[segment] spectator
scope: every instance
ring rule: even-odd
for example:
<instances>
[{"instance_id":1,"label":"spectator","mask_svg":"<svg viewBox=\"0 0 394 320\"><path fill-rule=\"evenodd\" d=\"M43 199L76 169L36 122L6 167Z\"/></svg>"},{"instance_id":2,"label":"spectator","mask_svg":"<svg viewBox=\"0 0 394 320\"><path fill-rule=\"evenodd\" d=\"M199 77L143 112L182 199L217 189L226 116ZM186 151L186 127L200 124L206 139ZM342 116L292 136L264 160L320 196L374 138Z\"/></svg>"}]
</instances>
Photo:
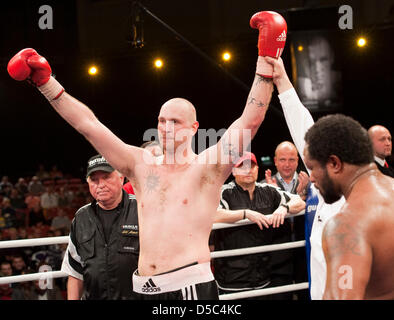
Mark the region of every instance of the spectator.
<instances>
[{"instance_id":1,"label":"spectator","mask_svg":"<svg viewBox=\"0 0 394 320\"><path fill-rule=\"evenodd\" d=\"M28 226L33 227L31 226L35 226L40 223L43 224L47 223L42 209L40 205L41 204L36 204L28 213Z\"/></svg>"},{"instance_id":2,"label":"spectator","mask_svg":"<svg viewBox=\"0 0 394 320\"><path fill-rule=\"evenodd\" d=\"M42 181L46 180L50 178L49 172L46 170L44 165L43 164L39 164L39 166L38 170L35 175L36 176L38 180Z\"/></svg>"},{"instance_id":3,"label":"spectator","mask_svg":"<svg viewBox=\"0 0 394 320\"><path fill-rule=\"evenodd\" d=\"M27 298L31 289L34 285L32 281L24 281L19 284L19 287L23 294L24 299L26 300L26 296ZM32 269L28 268L26 268L26 269L22 271L21 275L36 273L36 271Z\"/></svg>"},{"instance_id":4,"label":"spectator","mask_svg":"<svg viewBox=\"0 0 394 320\"><path fill-rule=\"evenodd\" d=\"M33 176L31 180L28 185L28 191L33 195L39 196L46 190L37 176Z\"/></svg>"},{"instance_id":5,"label":"spectator","mask_svg":"<svg viewBox=\"0 0 394 320\"><path fill-rule=\"evenodd\" d=\"M21 239L27 239L27 232L26 228L22 227L18 228L18 238Z\"/></svg>"},{"instance_id":6,"label":"spectator","mask_svg":"<svg viewBox=\"0 0 394 320\"><path fill-rule=\"evenodd\" d=\"M13 209L15 209L16 224L18 227L25 226L26 215L27 213L25 199L23 195L15 188L13 188L11 192L10 198L10 204Z\"/></svg>"},{"instance_id":7,"label":"spectator","mask_svg":"<svg viewBox=\"0 0 394 320\"><path fill-rule=\"evenodd\" d=\"M66 230L67 234L70 230L71 225L71 221L67 215L66 211L64 209L60 208L57 211L57 216L56 216L52 219L51 226L52 229L55 230L59 229Z\"/></svg>"},{"instance_id":8,"label":"spectator","mask_svg":"<svg viewBox=\"0 0 394 320\"><path fill-rule=\"evenodd\" d=\"M221 196L220 207L229 210L251 209L264 214L272 214L272 227L277 228L282 224L287 213L297 213L303 209L305 204L299 196L288 193L268 184L257 183L258 173L257 161L253 153L245 153L236 164L232 172L235 180L223 186ZM274 270L271 271L271 260L275 253L261 253L225 258L213 259L215 278L221 293L227 293L274 286L291 283L291 279L284 279L274 274ZM256 225L248 225L235 228L216 230L213 235L215 250L224 250L272 244L272 228L260 230ZM277 299L279 295L273 295L271 299Z\"/></svg>"},{"instance_id":9,"label":"spectator","mask_svg":"<svg viewBox=\"0 0 394 320\"><path fill-rule=\"evenodd\" d=\"M275 175L271 176L271 170L266 170L265 175L266 179L261 182L276 185L281 189L290 193L299 195L305 201L308 186L309 184L309 176L302 170L298 175L297 171L298 164L298 153L295 145L285 140L276 147L274 161L277 172Z\"/></svg>"},{"instance_id":10,"label":"spectator","mask_svg":"<svg viewBox=\"0 0 394 320\"><path fill-rule=\"evenodd\" d=\"M11 206L15 209L22 209L26 208L25 198L23 194L21 194L17 188L12 188L11 191L10 198L9 196Z\"/></svg>"},{"instance_id":11,"label":"spectator","mask_svg":"<svg viewBox=\"0 0 394 320\"><path fill-rule=\"evenodd\" d=\"M32 209L41 203L41 199L39 195L31 194L33 193L29 193L26 195L25 202L28 210L30 210Z\"/></svg>"},{"instance_id":12,"label":"spectator","mask_svg":"<svg viewBox=\"0 0 394 320\"><path fill-rule=\"evenodd\" d=\"M61 207L67 207L71 206L73 199L74 196L72 191L67 188L69 187L65 186L63 186L59 188L58 199L58 206Z\"/></svg>"},{"instance_id":13,"label":"spectator","mask_svg":"<svg viewBox=\"0 0 394 320\"><path fill-rule=\"evenodd\" d=\"M33 251L30 257L29 266L30 270L39 270L40 266L44 265L49 267L53 269L52 261L52 258L48 249L48 246L35 246ZM39 228L35 228L36 235L38 236L41 232ZM41 235L40 238L42 237Z\"/></svg>"},{"instance_id":14,"label":"spectator","mask_svg":"<svg viewBox=\"0 0 394 320\"><path fill-rule=\"evenodd\" d=\"M11 284L0 284L0 300L25 300L23 293L21 289L17 287L12 287ZM0 273L0 277L7 276Z\"/></svg>"},{"instance_id":15,"label":"spectator","mask_svg":"<svg viewBox=\"0 0 394 320\"><path fill-rule=\"evenodd\" d=\"M20 177L14 187L19 191L19 193L25 196L26 193L28 193L28 186L25 179L22 177Z\"/></svg>"},{"instance_id":16,"label":"spectator","mask_svg":"<svg viewBox=\"0 0 394 320\"><path fill-rule=\"evenodd\" d=\"M37 221L39 222L36 222L33 228L33 236L34 238L38 238L47 237L47 234L49 230L49 226L41 221Z\"/></svg>"},{"instance_id":17,"label":"spectator","mask_svg":"<svg viewBox=\"0 0 394 320\"><path fill-rule=\"evenodd\" d=\"M65 248L63 245L59 244L52 244L54 245L49 245L47 248L47 254L46 263L51 266L53 270L60 270L61 268L62 262L64 255L64 251L66 250L67 246L66 244ZM50 237L56 237L64 235L60 228L59 230L58 228L57 232L50 230L48 232L47 236Z\"/></svg>"},{"instance_id":18,"label":"spectator","mask_svg":"<svg viewBox=\"0 0 394 320\"><path fill-rule=\"evenodd\" d=\"M13 275L20 275L24 273L26 269L26 264L24 258L23 259L22 255L15 255L14 257L13 255L12 261Z\"/></svg>"},{"instance_id":19,"label":"spectator","mask_svg":"<svg viewBox=\"0 0 394 320\"><path fill-rule=\"evenodd\" d=\"M25 287L25 300L63 300L63 297L59 288L55 283L54 279L49 278L49 279L42 278L42 279L34 281L29 285ZM45 262L40 262L37 268L38 272L44 272L51 271L52 268L44 263ZM31 273L32 271L30 270L24 273Z\"/></svg>"},{"instance_id":20,"label":"spectator","mask_svg":"<svg viewBox=\"0 0 394 320\"><path fill-rule=\"evenodd\" d=\"M4 196L2 203L2 216L4 217L5 221L6 228L18 227L18 223L15 209L11 207L11 202L9 198L5 197Z\"/></svg>"},{"instance_id":21,"label":"spectator","mask_svg":"<svg viewBox=\"0 0 394 320\"><path fill-rule=\"evenodd\" d=\"M0 249L0 260L6 262L11 263L12 261L13 256L18 255L19 255L23 252L23 248L6 248L4 249ZM19 239L17 229L13 228L8 228L3 231L3 240L17 240ZM7 275L9 273L5 272L6 276Z\"/></svg>"},{"instance_id":22,"label":"spectator","mask_svg":"<svg viewBox=\"0 0 394 320\"><path fill-rule=\"evenodd\" d=\"M306 199L307 191L310 184L308 174L303 171L297 173L298 161L298 153L294 144L285 140L276 147L274 161L277 172L272 177L270 169L265 171L265 175L266 179L262 181L277 186L282 190L293 194L297 194L304 200ZM293 280L297 283L308 281L308 277L307 273L305 248L296 248L298 249L278 251L275 255L278 261L273 264L284 266L281 271L279 267L275 272L280 272L287 277L293 277ZM286 219L283 225L280 229L274 231L273 238L274 243L282 243L292 241L305 240L305 217L303 216L293 217ZM309 299L308 290L300 291L294 293L298 300L305 300ZM292 268L288 267L292 264Z\"/></svg>"},{"instance_id":23,"label":"spectator","mask_svg":"<svg viewBox=\"0 0 394 320\"><path fill-rule=\"evenodd\" d=\"M23 256L27 257L26 258L25 262L26 262L28 270L32 269L34 270L37 268L36 267L32 262L31 260L33 255L36 251L40 250L40 247L35 246L32 246L28 247L24 247L22 251ZM34 237L34 228L29 228L27 234L26 239L33 239Z\"/></svg>"},{"instance_id":24,"label":"spectator","mask_svg":"<svg viewBox=\"0 0 394 320\"><path fill-rule=\"evenodd\" d=\"M0 272L1 272L3 276L13 276L13 272L11 264L9 261L3 261L1 264L0 268Z\"/></svg>"},{"instance_id":25,"label":"spectator","mask_svg":"<svg viewBox=\"0 0 394 320\"><path fill-rule=\"evenodd\" d=\"M60 290L56 284L54 282L52 278L51 280L33 281L33 285L27 293L26 296L26 300L64 300ZM48 286L46 282L50 281L51 285Z\"/></svg>"},{"instance_id":26,"label":"spectator","mask_svg":"<svg viewBox=\"0 0 394 320\"><path fill-rule=\"evenodd\" d=\"M13 257L18 256L22 256L27 266L28 264L29 266L29 259L32 253L33 253L34 247L21 247L23 248L18 248L19 250L14 253L13 256ZM19 227L17 231L17 238L20 239L28 239L29 237L27 230L25 227Z\"/></svg>"},{"instance_id":27,"label":"spectator","mask_svg":"<svg viewBox=\"0 0 394 320\"><path fill-rule=\"evenodd\" d=\"M391 156L392 148L392 138L390 133L388 129L380 125L376 125L371 127L368 131L369 137L372 143L373 150L374 154L374 159L377 166L380 171L384 174L389 176L394 177L394 168L390 166L386 160L386 156L387 157Z\"/></svg>"},{"instance_id":28,"label":"spectator","mask_svg":"<svg viewBox=\"0 0 394 320\"><path fill-rule=\"evenodd\" d=\"M54 283L53 279L49 279L51 280L34 281L33 280L33 285L27 293L26 296L26 300L64 300L60 290L56 284ZM52 285L46 285L50 281Z\"/></svg>"},{"instance_id":29,"label":"spectator","mask_svg":"<svg viewBox=\"0 0 394 320\"><path fill-rule=\"evenodd\" d=\"M46 209L50 209L58 207L58 195L55 191L54 193L54 189L52 186L48 186L47 188L46 186L46 190L41 196L41 206L44 210Z\"/></svg>"},{"instance_id":30,"label":"spectator","mask_svg":"<svg viewBox=\"0 0 394 320\"><path fill-rule=\"evenodd\" d=\"M1 181L0 184L0 194L3 195L8 196L10 195L10 191L13 187L12 183L9 182L9 180L8 176L3 176Z\"/></svg>"}]
</instances>

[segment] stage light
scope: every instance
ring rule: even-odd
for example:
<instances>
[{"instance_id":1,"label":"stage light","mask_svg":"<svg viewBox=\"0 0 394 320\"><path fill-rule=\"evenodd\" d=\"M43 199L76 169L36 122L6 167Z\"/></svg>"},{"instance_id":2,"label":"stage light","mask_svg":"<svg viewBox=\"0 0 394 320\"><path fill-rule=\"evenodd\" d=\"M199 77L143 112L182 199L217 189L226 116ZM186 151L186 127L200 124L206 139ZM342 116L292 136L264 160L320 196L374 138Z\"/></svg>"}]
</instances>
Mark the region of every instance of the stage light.
<instances>
[{"instance_id":1,"label":"stage light","mask_svg":"<svg viewBox=\"0 0 394 320\"><path fill-rule=\"evenodd\" d=\"M231 54L227 51L223 53L222 56L223 61L227 62L231 60Z\"/></svg>"},{"instance_id":2,"label":"stage light","mask_svg":"<svg viewBox=\"0 0 394 320\"><path fill-rule=\"evenodd\" d=\"M97 75L98 71L98 68L95 66L90 66L88 70L88 73L92 76L93 76Z\"/></svg>"},{"instance_id":3,"label":"stage light","mask_svg":"<svg viewBox=\"0 0 394 320\"><path fill-rule=\"evenodd\" d=\"M360 47L364 47L366 44L366 39L363 37L359 37L361 38L358 38L357 42L357 46Z\"/></svg>"},{"instance_id":4,"label":"stage light","mask_svg":"<svg viewBox=\"0 0 394 320\"><path fill-rule=\"evenodd\" d=\"M163 66L163 61L159 58L154 61L154 66L158 69L162 68Z\"/></svg>"},{"instance_id":5,"label":"stage light","mask_svg":"<svg viewBox=\"0 0 394 320\"><path fill-rule=\"evenodd\" d=\"M301 52L302 52L304 48L303 47L302 45L299 45L297 48L298 51Z\"/></svg>"}]
</instances>

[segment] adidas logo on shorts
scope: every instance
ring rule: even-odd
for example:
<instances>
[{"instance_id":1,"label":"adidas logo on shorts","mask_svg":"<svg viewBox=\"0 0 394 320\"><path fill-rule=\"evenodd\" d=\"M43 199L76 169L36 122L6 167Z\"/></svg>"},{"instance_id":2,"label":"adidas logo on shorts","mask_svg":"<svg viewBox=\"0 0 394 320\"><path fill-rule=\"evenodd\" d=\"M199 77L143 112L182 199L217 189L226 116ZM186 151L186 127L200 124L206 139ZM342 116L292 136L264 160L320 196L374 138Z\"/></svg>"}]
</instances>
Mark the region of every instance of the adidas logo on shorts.
<instances>
[{"instance_id":1,"label":"adidas logo on shorts","mask_svg":"<svg viewBox=\"0 0 394 320\"><path fill-rule=\"evenodd\" d=\"M276 40L279 41L286 41L286 33L284 29L281 34L280 34Z\"/></svg>"},{"instance_id":2,"label":"adidas logo on shorts","mask_svg":"<svg viewBox=\"0 0 394 320\"><path fill-rule=\"evenodd\" d=\"M156 286L152 280L153 279L149 279L143 286L142 288L142 292L146 293L150 293L159 292L162 290L160 288Z\"/></svg>"}]
</instances>

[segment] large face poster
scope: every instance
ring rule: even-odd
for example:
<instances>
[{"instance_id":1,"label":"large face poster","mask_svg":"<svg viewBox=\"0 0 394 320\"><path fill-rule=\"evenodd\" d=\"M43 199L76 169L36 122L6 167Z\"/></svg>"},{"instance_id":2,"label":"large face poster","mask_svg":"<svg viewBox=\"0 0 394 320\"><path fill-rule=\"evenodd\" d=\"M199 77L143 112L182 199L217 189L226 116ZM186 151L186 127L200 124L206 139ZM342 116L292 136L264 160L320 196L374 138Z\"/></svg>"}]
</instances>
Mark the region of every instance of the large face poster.
<instances>
[{"instance_id":1,"label":"large face poster","mask_svg":"<svg viewBox=\"0 0 394 320\"><path fill-rule=\"evenodd\" d=\"M328 111L336 109L341 106L342 93L341 73L337 65L337 58L334 37L328 32L304 32L294 32L291 36L291 53L293 69L293 78L297 92L303 104L312 111Z\"/></svg>"}]
</instances>

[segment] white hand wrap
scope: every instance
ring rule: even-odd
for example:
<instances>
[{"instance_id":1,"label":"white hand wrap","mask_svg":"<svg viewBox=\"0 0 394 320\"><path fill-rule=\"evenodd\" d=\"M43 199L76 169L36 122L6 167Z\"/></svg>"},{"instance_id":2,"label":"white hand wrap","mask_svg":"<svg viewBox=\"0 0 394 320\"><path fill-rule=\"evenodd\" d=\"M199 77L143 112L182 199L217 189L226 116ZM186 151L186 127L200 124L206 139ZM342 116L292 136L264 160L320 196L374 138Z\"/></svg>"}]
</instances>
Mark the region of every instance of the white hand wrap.
<instances>
[{"instance_id":1,"label":"white hand wrap","mask_svg":"<svg viewBox=\"0 0 394 320\"><path fill-rule=\"evenodd\" d=\"M38 87L38 90L46 97L48 101L52 101L58 99L65 90L57 80L51 76L48 82L42 86Z\"/></svg>"}]
</instances>

